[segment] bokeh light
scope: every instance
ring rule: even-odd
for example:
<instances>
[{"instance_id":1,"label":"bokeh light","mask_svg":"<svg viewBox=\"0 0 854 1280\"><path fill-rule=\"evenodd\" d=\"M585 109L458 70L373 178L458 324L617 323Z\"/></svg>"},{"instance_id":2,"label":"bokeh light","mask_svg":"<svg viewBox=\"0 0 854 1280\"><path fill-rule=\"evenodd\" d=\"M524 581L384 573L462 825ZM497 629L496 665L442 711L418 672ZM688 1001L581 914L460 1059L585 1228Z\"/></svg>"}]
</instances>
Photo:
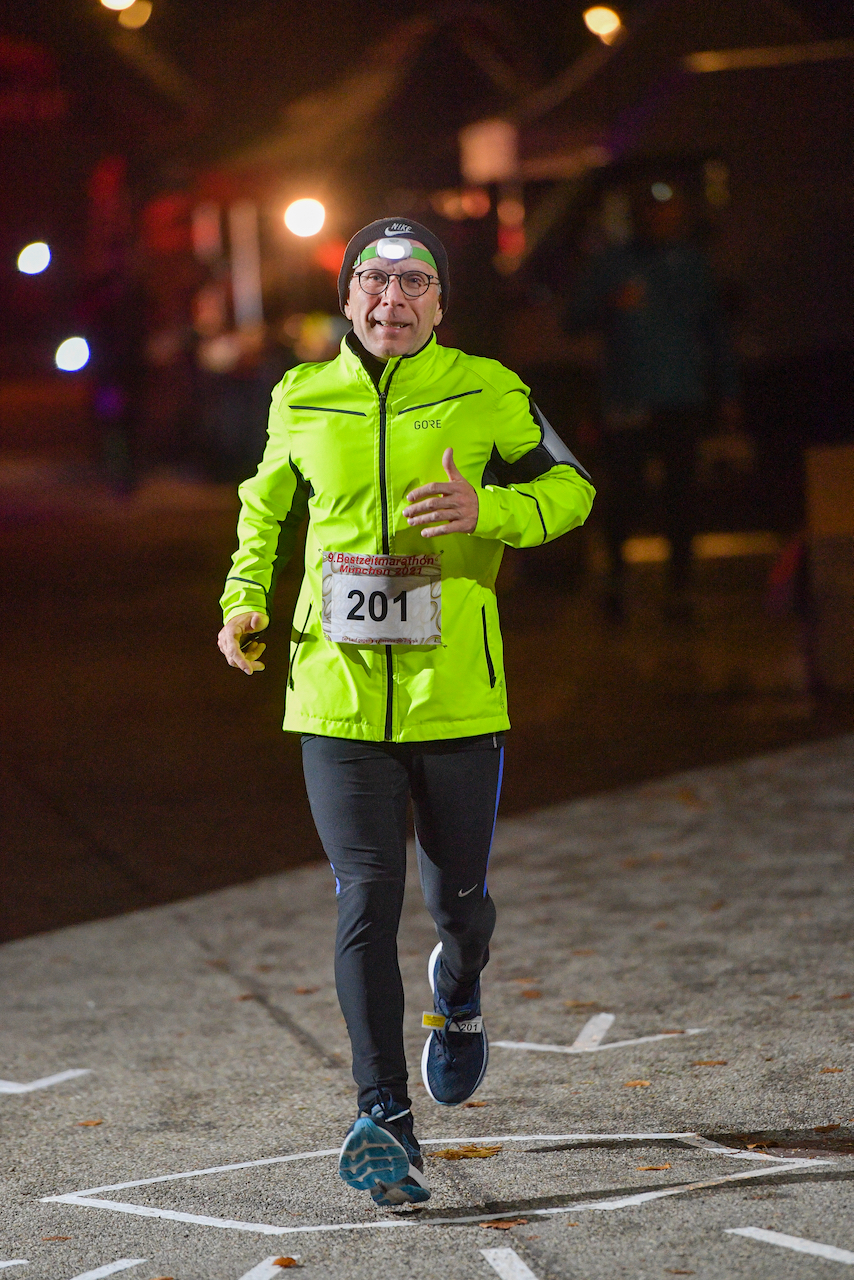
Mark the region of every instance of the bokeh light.
<instances>
[{"instance_id":1,"label":"bokeh light","mask_svg":"<svg viewBox=\"0 0 854 1280\"><path fill-rule=\"evenodd\" d=\"M662 181L657 181L651 185L651 193L653 197L657 202L664 203L672 199L674 193L672 188L669 184Z\"/></svg>"},{"instance_id":2,"label":"bokeh light","mask_svg":"<svg viewBox=\"0 0 854 1280\"><path fill-rule=\"evenodd\" d=\"M138 29L145 25L151 16L153 7L150 0L133 0L129 7L123 9L119 14L118 20L120 25L128 29Z\"/></svg>"},{"instance_id":3,"label":"bokeh light","mask_svg":"<svg viewBox=\"0 0 854 1280\"><path fill-rule=\"evenodd\" d=\"M596 6L584 11L583 19L588 29L606 43L610 43L620 30L622 25L620 17L613 9L603 6Z\"/></svg>"},{"instance_id":4,"label":"bokeh light","mask_svg":"<svg viewBox=\"0 0 854 1280\"><path fill-rule=\"evenodd\" d=\"M87 364L90 354L89 345L83 337L75 336L63 341L57 349L55 356L55 363L57 368L66 372L75 372L81 369Z\"/></svg>"},{"instance_id":5,"label":"bokeh light","mask_svg":"<svg viewBox=\"0 0 854 1280\"><path fill-rule=\"evenodd\" d=\"M105 7L113 11L121 11L130 8L135 1L136 0L101 0L101 4Z\"/></svg>"},{"instance_id":6,"label":"bokeh light","mask_svg":"<svg viewBox=\"0 0 854 1280\"><path fill-rule=\"evenodd\" d=\"M33 242L24 247L19 254L17 260L18 270L25 274L32 275L38 274L44 271L50 263L51 255L49 246L43 242Z\"/></svg>"},{"instance_id":7,"label":"bokeh light","mask_svg":"<svg viewBox=\"0 0 854 1280\"><path fill-rule=\"evenodd\" d=\"M324 225L325 219L325 208L321 202L312 198L302 198L291 203L287 208L284 215L285 225L292 233L300 237L309 237L318 233Z\"/></svg>"}]
</instances>

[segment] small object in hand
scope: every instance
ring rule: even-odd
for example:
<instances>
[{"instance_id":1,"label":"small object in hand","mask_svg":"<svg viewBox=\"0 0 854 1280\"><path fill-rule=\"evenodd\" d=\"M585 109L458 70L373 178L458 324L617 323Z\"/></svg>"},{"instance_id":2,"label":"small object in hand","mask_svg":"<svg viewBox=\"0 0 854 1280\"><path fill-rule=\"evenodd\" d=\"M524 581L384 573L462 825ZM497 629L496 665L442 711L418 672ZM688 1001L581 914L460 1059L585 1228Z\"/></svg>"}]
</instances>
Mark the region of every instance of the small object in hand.
<instances>
[{"instance_id":1,"label":"small object in hand","mask_svg":"<svg viewBox=\"0 0 854 1280\"><path fill-rule=\"evenodd\" d=\"M100 1125L103 1123L103 1119L97 1119L85 1120L78 1123L78 1127L95 1127Z\"/></svg>"},{"instance_id":2,"label":"small object in hand","mask_svg":"<svg viewBox=\"0 0 854 1280\"><path fill-rule=\"evenodd\" d=\"M481 1228L486 1229L508 1230L516 1226L527 1225L529 1219L521 1218L515 1219L503 1219L480 1223Z\"/></svg>"}]
</instances>

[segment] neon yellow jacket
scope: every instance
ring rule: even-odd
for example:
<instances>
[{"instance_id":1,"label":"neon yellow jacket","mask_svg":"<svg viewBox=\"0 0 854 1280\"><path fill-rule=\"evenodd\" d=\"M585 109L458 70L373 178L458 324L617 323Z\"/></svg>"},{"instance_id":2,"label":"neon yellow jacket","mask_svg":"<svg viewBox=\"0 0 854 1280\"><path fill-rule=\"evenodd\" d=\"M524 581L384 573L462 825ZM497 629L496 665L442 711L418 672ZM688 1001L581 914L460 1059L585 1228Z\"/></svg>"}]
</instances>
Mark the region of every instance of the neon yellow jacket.
<instances>
[{"instance_id":1,"label":"neon yellow jacket","mask_svg":"<svg viewBox=\"0 0 854 1280\"><path fill-rule=\"evenodd\" d=\"M417 354L388 361L376 386L347 334L334 361L291 369L273 393L266 450L256 475L240 486L239 544L221 601L225 620L250 610L268 613L277 571L292 555L302 518L308 510L305 573L294 614L284 729L346 738L403 742L453 738L501 731L509 727L495 584L505 545L533 548L584 522L595 494L586 474L542 417L521 380L501 364L438 345L434 337ZM442 644L437 646L337 644L325 638L321 624L321 556L323 551L403 555L442 552ZM401 515L413 487L446 478L440 460L450 445L460 472L478 489L479 515L474 533L425 539Z\"/></svg>"}]
</instances>

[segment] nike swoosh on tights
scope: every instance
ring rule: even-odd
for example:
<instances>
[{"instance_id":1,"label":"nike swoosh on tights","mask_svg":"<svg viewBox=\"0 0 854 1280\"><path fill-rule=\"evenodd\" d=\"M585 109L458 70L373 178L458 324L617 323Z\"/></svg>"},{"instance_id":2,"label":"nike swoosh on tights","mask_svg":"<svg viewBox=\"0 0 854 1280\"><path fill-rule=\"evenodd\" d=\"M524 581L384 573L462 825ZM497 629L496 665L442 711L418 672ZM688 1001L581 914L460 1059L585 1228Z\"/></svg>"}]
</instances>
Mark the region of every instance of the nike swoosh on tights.
<instances>
[{"instance_id":1,"label":"nike swoosh on tights","mask_svg":"<svg viewBox=\"0 0 854 1280\"><path fill-rule=\"evenodd\" d=\"M472 892L478 887L478 882L467 891L458 891L458 896L463 897L467 896Z\"/></svg>"}]
</instances>

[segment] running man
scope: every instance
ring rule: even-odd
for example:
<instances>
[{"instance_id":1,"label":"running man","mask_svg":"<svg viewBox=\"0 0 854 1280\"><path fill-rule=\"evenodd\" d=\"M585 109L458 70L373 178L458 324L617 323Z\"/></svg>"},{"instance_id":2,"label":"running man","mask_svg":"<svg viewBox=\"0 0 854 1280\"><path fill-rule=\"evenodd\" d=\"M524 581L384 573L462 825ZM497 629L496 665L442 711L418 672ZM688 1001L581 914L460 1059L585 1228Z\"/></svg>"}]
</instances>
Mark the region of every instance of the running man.
<instances>
[{"instance_id":1,"label":"running man","mask_svg":"<svg viewBox=\"0 0 854 1280\"><path fill-rule=\"evenodd\" d=\"M480 980L496 918L485 877L499 799L508 718L495 585L504 545L531 548L583 523L594 497L589 478L537 409L521 379L498 363L439 346L433 333L448 306L449 278L446 250L432 231L410 220L388 217L359 230L347 247L338 280L340 306L352 325L335 360L291 369L273 393L266 450L256 475L240 486L239 544L222 598L224 621L218 644L230 664L249 675L260 669L276 573L292 554L301 522L308 511L304 577L293 622L284 729L301 733L304 770L312 816L335 875L338 910L335 968L337 991L351 1041L359 1113L340 1150L339 1171L345 1182L386 1206L429 1199L411 1113L403 1039L404 998L397 958L397 934L404 892L407 801L412 798L422 890L440 939L427 964L433 1002L421 1066L423 1082L434 1101L455 1106L472 1096L487 1071L488 1044L480 1006Z\"/></svg>"}]
</instances>

